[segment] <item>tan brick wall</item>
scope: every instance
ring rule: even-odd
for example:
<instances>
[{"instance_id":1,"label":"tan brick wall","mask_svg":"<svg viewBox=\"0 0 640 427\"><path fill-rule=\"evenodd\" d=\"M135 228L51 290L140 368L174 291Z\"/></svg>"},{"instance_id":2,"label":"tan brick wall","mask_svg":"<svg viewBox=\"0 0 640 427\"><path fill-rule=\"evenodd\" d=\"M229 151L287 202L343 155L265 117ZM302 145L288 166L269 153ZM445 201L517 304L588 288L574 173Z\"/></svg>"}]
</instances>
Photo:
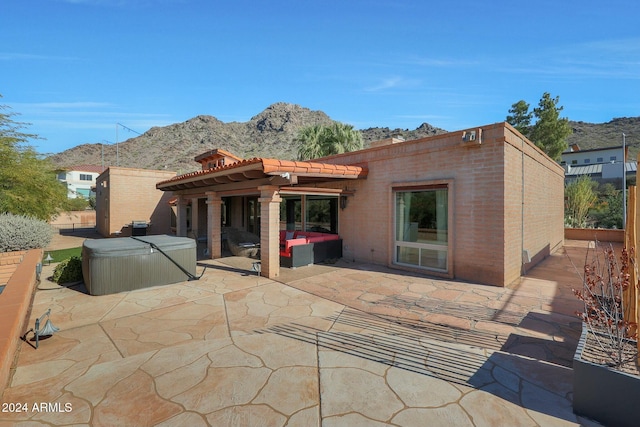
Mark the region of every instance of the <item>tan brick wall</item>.
<instances>
[{"instance_id":1,"label":"tan brick wall","mask_svg":"<svg viewBox=\"0 0 640 427\"><path fill-rule=\"evenodd\" d=\"M625 229L597 229L569 228L565 228L564 235L566 240L580 240L593 241L597 240L600 242L624 242L625 238Z\"/></svg>"},{"instance_id":2,"label":"tan brick wall","mask_svg":"<svg viewBox=\"0 0 640 427\"><path fill-rule=\"evenodd\" d=\"M95 225L96 215L95 210L85 210L83 211L70 211L62 212L56 216L56 217L49 221L50 224L55 227L60 228L73 225L80 226L90 226Z\"/></svg>"},{"instance_id":3,"label":"tan brick wall","mask_svg":"<svg viewBox=\"0 0 640 427\"><path fill-rule=\"evenodd\" d=\"M564 172L561 167L551 160L538 149L508 126L506 130L505 157L505 186L507 193L505 199L506 239L513 249L505 253L505 282L509 283L518 278L522 272L522 250L527 250L532 261L530 264L525 264L525 270L530 268L564 243ZM524 175L524 192L522 191L523 173Z\"/></svg>"},{"instance_id":4,"label":"tan brick wall","mask_svg":"<svg viewBox=\"0 0 640 427\"><path fill-rule=\"evenodd\" d=\"M133 221L138 220L151 222L151 227L146 231L150 234L167 234L171 232L170 225L170 210L168 202L172 196L170 192L163 192L156 189L156 183L174 177L176 172L111 167L97 178L96 222L98 230L103 236L110 236L117 232L122 232L122 235L130 235L130 227L126 227ZM102 181L107 181L107 186L102 185Z\"/></svg>"},{"instance_id":5,"label":"tan brick wall","mask_svg":"<svg viewBox=\"0 0 640 427\"><path fill-rule=\"evenodd\" d=\"M328 163L351 164L366 163L370 173L365 180L344 181L326 186L354 190L346 209L340 212L339 231L344 240L344 256L351 259L390 265L393 259L394 214L393 185L422 184L447 180L451 182L449 194L452 220L449 224L450 239L453 257L452 274L455 278L478 281L503 287L519 277L522 266L522 247L529 250L532 256L546 254L563 242L563 169L543 154L529 142L522 139L510 126L500 123L483 127L483 144L462 143L462 132L455 132L422 140L390 145L323 159ZM524 226L522 221L523 215L522 169L524 157L525 199Z\"/></svg>"}]
</instances>

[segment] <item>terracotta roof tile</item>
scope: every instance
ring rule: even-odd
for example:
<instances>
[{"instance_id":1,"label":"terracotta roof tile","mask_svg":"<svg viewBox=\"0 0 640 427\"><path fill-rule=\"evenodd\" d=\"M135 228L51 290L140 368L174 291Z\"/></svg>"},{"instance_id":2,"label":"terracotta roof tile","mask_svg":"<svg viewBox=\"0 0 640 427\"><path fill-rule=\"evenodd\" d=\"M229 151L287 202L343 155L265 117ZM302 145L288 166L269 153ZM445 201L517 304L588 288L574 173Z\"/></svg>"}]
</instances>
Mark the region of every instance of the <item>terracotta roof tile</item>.
<instances>
[{"instance_id":1,"label":"terracotta roof tile","mask_svg":"<svg viewBox=\"0 0 640 427\"><path fill-rule=\"evenodd\" d=\"M263 173L271 175L288 172L294 174L312 174L333 175L337 178L348 176L355 178L363 177L367 175L368 171L365 166L341 165L326 163L302 161L294 161L264 158L251 158L253 159L243 160L230 164L206 170L196 171L174 177L168 180L162 181L157 184L158 187L165 185L195 178L219 173L227 170L232 171L236 169L255 164L261 163Z\"/></svg>"}]
</instances>

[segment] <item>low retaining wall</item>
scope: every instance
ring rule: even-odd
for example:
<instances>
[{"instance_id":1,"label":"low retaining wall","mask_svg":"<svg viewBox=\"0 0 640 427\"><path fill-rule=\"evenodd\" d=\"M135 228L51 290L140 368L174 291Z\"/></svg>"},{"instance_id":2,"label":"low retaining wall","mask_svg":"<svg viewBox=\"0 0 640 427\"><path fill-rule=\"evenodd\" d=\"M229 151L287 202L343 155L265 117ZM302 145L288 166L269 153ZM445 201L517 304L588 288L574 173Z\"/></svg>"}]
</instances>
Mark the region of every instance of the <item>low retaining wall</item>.
<instances>
[{"instance_id":1,"label":"low retaining wall","mask_svg":"<svg viewBox=\"0 0 640 427\"><path fill-rule=\"evenodd\" d=\"M23 253L22 262L16 267L14 272L8 280L4 289L0 296L0 335L0 397L1 397L10 377L10 371L15 358L21 337L24 333L36 284L36 266L42 259L43 249L34 249ZM7 254L1 258L8 258L12 256Z\"/></svg>"},{"instance_id":2,"label":"low retaining wall","mask_svg":"<svg viewBox=\"0 0 640 427\"><path fill-rule=\"evenodd\" d=\"M599 229L577 228L565 228L565 232L564 235L566 240L586 240L590 241L597 240L603 242L624 242L624 230L620 229Z\"/></svg>"},{"instance_id":3,"label":"low retaining wall","mask_svg":"<svg viewBox=\"0 0 640 427\"><path fill-rule=\"evenodd\" d=\"M0 253L0 286L6 285L8 281L16 270L17 266L21 263L23 258L27 251L15 251L13 252L6 252Z\"/></svg>"}]
</instances>

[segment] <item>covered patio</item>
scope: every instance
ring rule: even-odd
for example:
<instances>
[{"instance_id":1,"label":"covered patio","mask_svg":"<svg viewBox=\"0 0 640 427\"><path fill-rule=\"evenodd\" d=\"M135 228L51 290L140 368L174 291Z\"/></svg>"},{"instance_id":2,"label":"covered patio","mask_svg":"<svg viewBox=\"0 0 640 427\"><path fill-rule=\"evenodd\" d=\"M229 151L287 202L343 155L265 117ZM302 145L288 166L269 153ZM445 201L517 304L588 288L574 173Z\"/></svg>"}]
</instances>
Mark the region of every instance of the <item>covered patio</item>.
<instances>
[{"instance_id":1,"label":"covered patio","mask_svg":"<svg viewBox=\"0 0 640 427\"><path fill-rule=\"evenodd\" d=\"M350 181L366 178L368 171L365 166L340 165L312 162L291 161L263 158L240 160L222 150L214 150L196 158L203 166L203 170L181 175L158 183L156 187L163 191L172 191L176 198L176 235L192 237L206 241L208 258L217 259L222 257L224 227L234 226L259 236L259 256L262 277L275 278L280 275L280 229L296 230L295 201L300 200L302 204L314 197L333 200L334 209L331 214L332 232L338 234L337 224L339 214L337 206L346 202L344 198L353 195L346 184ZM285 209L286 225L281 225L281 203L284 198L291 201ZM343 188L321 188L319 184L345 181ZM305 220L302 214L302 230L305 230Z\"/></svg>"}]
</instances>

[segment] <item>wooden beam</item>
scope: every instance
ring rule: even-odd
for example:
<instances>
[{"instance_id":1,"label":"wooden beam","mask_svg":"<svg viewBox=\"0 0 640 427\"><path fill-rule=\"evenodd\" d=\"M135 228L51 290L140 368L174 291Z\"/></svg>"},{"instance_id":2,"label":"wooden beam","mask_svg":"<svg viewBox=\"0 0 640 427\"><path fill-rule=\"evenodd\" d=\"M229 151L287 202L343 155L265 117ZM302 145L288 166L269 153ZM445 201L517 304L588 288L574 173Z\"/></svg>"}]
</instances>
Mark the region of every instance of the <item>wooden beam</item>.
<instances>
[{"instance_id":1,"label":"wooden beam","mask_svg":"<svg viewBox=\"0 0 640 427\"><path fill-rule=\"evenodd\" d=\"M201 193L204 191L225 192L232 192L235 190L240 190L255 189L257 193L257 187L263 185L272 185L271 181L267 178L262 178L264 179L251 180L207 186L195 188L187 188L175 186L170 187L166 186L164 187L165 191L171 190L180 195L189 195Z\"/></svg>"}]
</instances>

